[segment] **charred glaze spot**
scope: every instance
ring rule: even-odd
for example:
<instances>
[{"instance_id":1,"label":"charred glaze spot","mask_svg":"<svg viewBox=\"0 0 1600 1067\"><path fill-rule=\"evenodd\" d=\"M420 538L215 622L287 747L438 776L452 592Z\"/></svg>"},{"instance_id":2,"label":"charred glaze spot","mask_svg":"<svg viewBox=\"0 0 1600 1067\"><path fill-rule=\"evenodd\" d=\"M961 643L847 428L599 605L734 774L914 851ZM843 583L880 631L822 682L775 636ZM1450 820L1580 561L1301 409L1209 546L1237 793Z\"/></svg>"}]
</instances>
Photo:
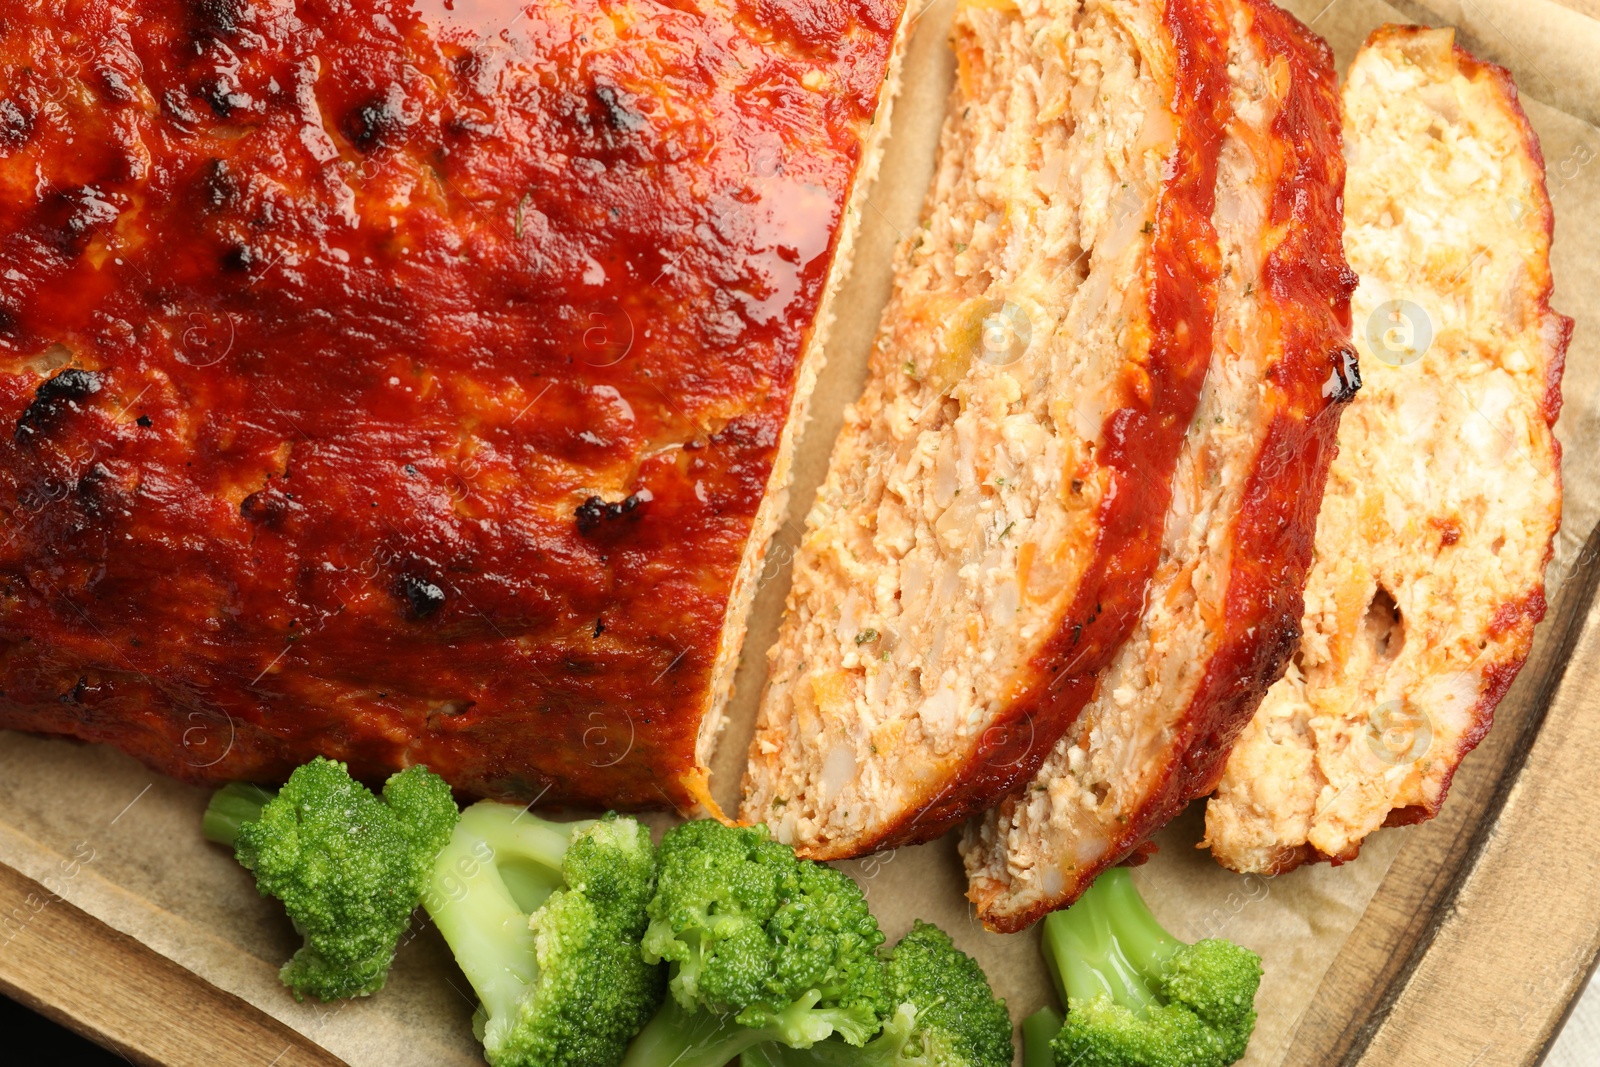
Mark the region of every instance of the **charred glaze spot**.
<instances>
[{"instance_id":1,"label":"charred glaze spot","mask_svg":"<svg viewBox=\"0 0 1600 1067\"><path fill-rule=\"evenodd\" d=\"M75 493L80 506L90 515L99 515L102 511L107 495L103 487L113 479L112 472L102 463L95 463L89 470L85 471L76 484Z\"/></svg>"},{"instance_id":2,"label":"charred glaze spot","mask_svg":"<svg viewBox=\"0 0 1600 1067\"><path fill-rule=\"evenodd\" d=\"M1349 346L1344 346L1335 355L1336 364L1322 390L1323 396L1335 403L1344 403L1354 399L1362 385L1357 352Z\"/></svg>"},{"instance_id":3,"label":"charred glaze spot","mask_svg":"<svg viewBox=\"0 0 1600 1067\"><path fill-rule=\"evenodd\" d=\"M46 430L64 410L76 407L76 401L82 400L99 391L102 385L100 376L94 372L78 368L66 368L53 377L40 384L36 390L35 397L18 421L14 439L20 442L31 438L33 434Z\"/></svg>"},{"instance_id":4,"label":"charred glaze spot","mask_svg":"<svg viewBox=\"0 0 1600 1067\"><path fill-rule=\"evenodd\" d=\"M268 486L244 498L240 503L240 513L242 518L256 525L268 527L278 527L292 506L292 500L286 494L276 487Z\"/></svg>"},{"instance_id":5,"label":"charred glaze spot","mask_svg":"<svg viewBox=\"0 0 1600 1067\"><path fill-rule=\"evenodd\" d=\"M443 589L427 579L411 574L402 574L395 582L394 590L398 598L402 600L406 606L409 617L415 620L425 619L437 613L445 603L446 595Z\"/></svg>"},{"instance_id":6,"label":"charred glaze spot","mask_svg":"<svg viewBox=\"0 0 1600 1067\"><path fill-rule=\"evenodd\" d=\"M496 133L496 126L479 112L464 111L448 119L445 124L445 132L453 137L460 138L489 137Z\"/></svg>"},{"instance_id":7,"label":"charred glaze spot","mask_svg":"<svg viewBox=\"0 0 1600 1067\"><path fill-rule=\"evenodd\" d=\"M32 115L25 111L15 102L8 99L0 100L0 147L11 149L21 148L31 136L34 128L34 121Z\"/></svg>"},{"instance_id":8,"label":"charred glaze spot","mask_svg":"<svg viewBox=\"0 0 1600 1067\"><path fill-rule=\"evenodd\" d=\"M140 98L124 73L110 66L99 67L95 72L100 84L101 90L111 102L126 104L135 102Z\"/></svg>"},{"instance_id":9,"label":"charred glaze spot","mask_svg":"<svg viewBox=\"0 0 1600 1067\"><path fill-rule=\"evenodd\" d=\"M626 517L638 518L638 510L645 501L638 494L634 494L619 502L608 503L595 496L589 497L576 511L575 515L577 527L580 533L586 536L600 531L602 528Z\"/></svg>"},{"instance_id":10,"label":"charred glaze spot","mask_svg":"<svg viewBox=\"0 0 1600 1067\"><path fill-rule=\"evenodd\" d=\"M142 428L149 428L153 426L153 421L150 416L142 414L135 420L137 425Z\"/></svg>"},{"instance_id":11,"label":"charred glaze spot","mask_svg":"<svg viewBox=\"0 0 1600 1067\"><path fill-rule=\"evenodd\" d=\"M482 55L476 51L470 51L457 56L452 63L452 69L455 76L459 81L469 84L476 81L483 71L484 65Z\"/></svg>"},{"instance_id":12,"label":"charred glaze spot","mask_svg":"<svg viewBox=\"0 0 1600 1067\"><path fill-rule=\"evenodd\" d=\"M646 121L643 116L626 105L622 95L615 87L600 85L595 88L595 96L602 108L602 113L611 129L618 132L635 132L645 127Z\"/></svg>"},{"instance_id":13,"label":"charred glaze spot","mask_svg":"<svg viewBox=\"0 0 1600 1067\"><path fill-rule=\"evenodd\" d=\"M628 94L612 85L591 84L586 93L568 95L557 104L564 120L579 134L583 152L601 158L638 155L645 149L644 132L649 126L647 118L634 106Z\"/></svg>"},{"instance_id":14,"label":"charred glaze spot","mask_svg":"<svg viewBox=\"0 0 1600 1067\"><path fill-rule=\"evenodd\" d=\"M41 209L41 222L55 245L64 255L75 257L83 252L96 229L115 221L121 212L96 187L86 186L59 192L51 197Z\"/></svg>"},{"instance_id":15,"label":"charred glaze spot","mask_svg":"<svg viewBox=\"0 0 1600 1067\"><path fill-rule=\"evenodd\" d=\"M586 534L596 529L606 517L607 508L604 502L598 497L590 497L576 509L575 520L580 533Z\"/></svg>"},{"instance_id":16,"label":"charred glaze spot","mask_svg":"<svg viewBox=\"0 0 1600 1067\"><path fill-rule=\"evenodd\" d=\"M254 266L262 262L263 257L259 251L245 244L236 244L222 256L222 266L229 271L239 273L246 273Z\"/></svg>"},{"instance_id":17,"label":"charred glaze spot","mask_svg":"<svg viewBox=\"0 0 1600 1067\"><path fill-rule=\"evenodd\" d=\"M346 133L353 144L362 152L369 152L404 139L406 127L404 116L387 99L378 99L358 108L347 117Z\"/></svg>"},{"instance_id":18,"label":"charred glaze spot","mask_svg":"<svg viewBox=\"0 0 1600 1067\"><path fill-rule=\"evenodd\" d=\"M238 33L245 18L247 0L189 0L193 28L197 37L232 37Z\"/></svg>"},{"instance_id":19,"label":"charred glaze spot","mask_svg":"<svg viewBox=\"0 0 1600 1067\"><path fill-rule=\"evenodd\" d=\"M173 87L162 94L162 110L182 132L190 132L200 121L201 115L190 107L186 94L179 89Z\"/></svg>"},{"instance_id":20,"label":"charred glaze spot","mask_svg":"<svg viewBox=\"0 0 1600 1067\"><path fill-rule=\"evenodd\" d=\"M602 616L596 619L593 631L593 638L599 638L606 630Z\"/></svg>"},{"instance_id":21,"label":"charred glaze spot","mask_svg":"<svg viewBox=\"0 0 1600 1067\"><path fill-rule=\"evenodd\" d=\"M234 91L234 87L223 78L213 78L202 82L196 89L197 95L207 103L218 118L228 119L236 109L249 103L249 96Z\"/></svg>"},{"instance_id":22,"label":"charred glaze spot","mask_svg":"<svg viewBox=\"0 0 1600 1067\"><path fill-rule=\"evenodd\" d=\"M76 491L80 497L88 498L97 495L100 486L112 479L112 471L103 463L97 462L81 475L76 487Z\"/></svg>"},{"instance_id":23,"label":"charred glaze spot","mask_svg":"<svg viewBox=\"0 0 1600 1067\"><path fill-rule=\"evenodd\" d=\"M203 201L208 208L215 211L232 206L239 196L240 190L238 181L225 160L219 158L211 160L204 170L200 183Z\"/></svg>"},{"instance_id":24,"label":"charred glaze spot","mask_svg":"<svg viewBox=\"0 0 1600 1067\"><path fill-rule=\"evenodd\" d=\"M71 400L83 399L99 391L103 384L100 375L92 371L80 368L70 367L62 370L56 375L42 383L36 388L36 399L49 402L66 399Z\"/></svg>"}]
</instances>

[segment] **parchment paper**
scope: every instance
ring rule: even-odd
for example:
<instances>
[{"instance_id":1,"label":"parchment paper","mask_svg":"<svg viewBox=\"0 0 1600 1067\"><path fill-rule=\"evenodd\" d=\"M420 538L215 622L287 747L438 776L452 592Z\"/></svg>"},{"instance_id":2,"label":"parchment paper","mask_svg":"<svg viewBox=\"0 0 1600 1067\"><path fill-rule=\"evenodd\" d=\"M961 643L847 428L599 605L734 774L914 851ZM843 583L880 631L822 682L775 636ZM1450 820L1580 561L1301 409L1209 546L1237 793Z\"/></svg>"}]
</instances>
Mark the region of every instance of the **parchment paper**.
<instances>
[{"instance_id":1,"label":"parchment paper","mask_svg":"<svg viewBox=\"0 0 1600 1067\"><path fill-rule=\"evenodd\" d=\"M388 986L377 996L340 1005L297 1004L277 982L276 970L299 942L275 903L257 897L249 875L198 833L207 793L158 777L112 750L0 732L0 860L43 882L52 892L290 1025L357 1067L443 1067L482 1063L470 1032L471 993L432 929L417 929L400 952ZM1368 31L1387 20L1461 26L1461 43L1514 71L1543 146L1557 221L1554 261L1556 307L1578 320L1565 377L1565 408L1557 431L1566 449L1564 526L1548 579L1553 591L1567 576L1600 512L1600 318L1592 298L1600 289L1600 128L1600 23L1544 0L1400 0L1402 10L1371 0L1292 0L1286 6L1331 41L1343 70ZM1310 867L1276 879L1232 875L1193 848L1202 828L1198 805L1159 836L1160 851L1136 876L1162 922L1183 938L1227 936L1262 953L1267 974L1258 1003L1260 1023L1245 1064L1278 1065L1323 975L1353 930L1409 831L1387 829L1370 838L1359 860L1340 868ZM953 68L945 40L955 0L933 0L919 13L884 166L862 220L855 270L846 289L799 458L791 511L771 558L786 560L797 540L840 422L840 410L859 390L878 317L888 294L893 247L916 229ZM1018 1019L1053 999L1033 933L1005 936L984 932L971 915L952 838L845 864L861 882L892 940L918 918L938 922L981 961ZM760 591L714 783L723 802L734 800L757 692L787 586L787 570L775 567ZM0 953L14 938L36 936L25 924L0 931Z\"/></svg>"}]
</instances>

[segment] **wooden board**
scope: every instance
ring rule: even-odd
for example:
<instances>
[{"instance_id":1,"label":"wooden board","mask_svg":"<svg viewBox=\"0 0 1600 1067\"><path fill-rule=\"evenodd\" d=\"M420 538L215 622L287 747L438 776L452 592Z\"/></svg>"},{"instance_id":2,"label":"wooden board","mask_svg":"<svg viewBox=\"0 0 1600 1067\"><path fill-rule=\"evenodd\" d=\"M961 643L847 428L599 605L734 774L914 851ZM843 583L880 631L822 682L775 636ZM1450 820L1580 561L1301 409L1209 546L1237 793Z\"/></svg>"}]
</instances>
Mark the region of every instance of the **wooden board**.
<instances>
[{"instance_id":1,"label":"wooden board","mask_svg":"<svg viewBox=\"0 0 1600 1067\"><path fill-rule=\"evenodd\" d=\"M247 1003L208 984L189 971L53 895L40 884L0 864L0 921L6 928L4 948L0 948L0 990L13 999L139 1064L181 1067L334 1067L343 1062Z\"/></svg>"},{"instance_id":2,"label":"wooden board","mask_svg":"<svg viewBox=\"0 0 1600 1067\"><path fill-rule=\"evenodd\" d=\"M1600 711L1600 529L1589 538L1518 683L1499 709L1495 728L1459 772L1440 817L1411 831L1373 901L1328 973L1290 1049L1288 1065L1522 1067L1537 1063L1593 967L1600 942L1600 795L1593 784L1600 757L1600 733L1592 728Z\"/></svg>"}]
</instances>

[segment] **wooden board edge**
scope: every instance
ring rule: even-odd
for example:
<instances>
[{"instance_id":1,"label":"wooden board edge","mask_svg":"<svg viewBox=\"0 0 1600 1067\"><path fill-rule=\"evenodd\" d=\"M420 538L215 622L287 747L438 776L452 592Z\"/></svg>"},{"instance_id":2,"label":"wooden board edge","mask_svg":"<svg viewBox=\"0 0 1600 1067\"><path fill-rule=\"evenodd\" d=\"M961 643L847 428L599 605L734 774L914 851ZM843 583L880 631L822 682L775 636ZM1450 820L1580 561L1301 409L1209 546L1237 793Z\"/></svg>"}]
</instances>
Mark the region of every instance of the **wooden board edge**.
<instances>
[{"instance_id":1,"label":"wooden board edge","mask_svg":"<svg viewBox=\"0 0 1600 1067\"><path fill-rule=\"evenodd\" d=\"M1367 908L1320 983L1313 1000L1297 1024L1284 1064L1347 1064L1364 1048L1436 930L1435 916L1463 878L1478 845L1478 828L1490 821L1503 802L1504 786L1533 744L1550 694L1560 677L1584 617L1593 608L1594 583L1585 579L1584 561L1593 558L1594 544L1588 551L1561 563L1566 578L1536 639L1529 661L1496 713L1496 727L1460 767L1443 810L1435 820L1384 833L1403 837L1404 843Z\"/></svg>"},{"instance_id":2,"label":"wooden board edge","mask_svg":"<svg viewBox=\"0 0 1600 1067\"><path fill-rule=\"evenodd\" d=\"M143 1067L340 1067L344 1062L263 1012L53 894L37 882L0 863L0 992Z\"/></svg>"},{"instance_id":3,"label":"wooden board edge","mask_svg":"<svg viewBox=\"0 0 1600 1067\"><path fill-rule=\"evenodd\" d=\"M1600 730L1590 729L1588 717L1600 715L1600 607L1594 603L1600 579L1600 530L1590 534L1564 598L1570 605L1551 653L1556 664L1534 698L1534 712L1521 726L1510 762L1426 928L1367 1018L1354 1020L1343 1067L1382 1067L1403 1062L1408 1067L1534 1067L1542 1058L1600 955L1600 794L1593 769L1600 766Z\"/></svg>"}]
</instances>

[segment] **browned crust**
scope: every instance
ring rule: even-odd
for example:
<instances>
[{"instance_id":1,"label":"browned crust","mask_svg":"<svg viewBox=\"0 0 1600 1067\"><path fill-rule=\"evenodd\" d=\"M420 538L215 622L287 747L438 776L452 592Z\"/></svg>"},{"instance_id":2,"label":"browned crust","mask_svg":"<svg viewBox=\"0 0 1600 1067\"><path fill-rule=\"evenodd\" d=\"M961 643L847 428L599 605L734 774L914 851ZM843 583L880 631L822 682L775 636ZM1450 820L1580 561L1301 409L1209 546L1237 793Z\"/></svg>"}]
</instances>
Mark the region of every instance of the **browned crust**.
<instances>
[{"instance_id":1,"label":"browned crust","mask_svg":"<svg viewBox=\"0 0 1600 1067\"><path fill-rule=\"evenodd\" d=\"M1241 0L1252 17L1250 30L1268 63L1281 59L1291 70L1290 89L1274 121L1273 138L1283 155L1269 220L1285 234L1265 263L1259 304L1262 326L1282 337L1283 353L1269 377L1271 420L1232 529L1228 591L1222 618L1225 631L1179 724L1170 762L1144 802L1129 817L1100 861L1078 868L1058 892L1016 913L994 908L1006 891L998 884L974 882L968 891L986 928L1015 933L1077 898L1102 870L1140 855L1149 837L1193 799L1214 789L1231 747L1296 647L1318 513L1344 404L1355 395L1355 354L1349 343L1349 300L1357 282L1342 256L1343 165L1339 102L1331 52L1317 36L1266 0Z\"/></svg>"},{"instance_id":2,"label":"browned crust","mask_svg":"<svg viewBox=\"0 0 1600 1067\"><path fill-rule=\"evenodd\" d=\"M0 725L114 744L157 770L197 782L279 779L316 753L344 760L369 780L421 761L467 793L608 806L693 806L705 792L696 750L733 588L761 512L903 14L903 2L745 1L714 10L646 3L505 4L504 34L442 28L442 7L359 0L328 6L142 0L132 20L106 0L76 4L70 39L44 5L8 5L0 41L0 76L10 108L0 133L0 422ZM58 344L70 353L72 377L50 385L35 359ZM463 20L494 11L461 4Z\"/></svg>"}]
</instances>

